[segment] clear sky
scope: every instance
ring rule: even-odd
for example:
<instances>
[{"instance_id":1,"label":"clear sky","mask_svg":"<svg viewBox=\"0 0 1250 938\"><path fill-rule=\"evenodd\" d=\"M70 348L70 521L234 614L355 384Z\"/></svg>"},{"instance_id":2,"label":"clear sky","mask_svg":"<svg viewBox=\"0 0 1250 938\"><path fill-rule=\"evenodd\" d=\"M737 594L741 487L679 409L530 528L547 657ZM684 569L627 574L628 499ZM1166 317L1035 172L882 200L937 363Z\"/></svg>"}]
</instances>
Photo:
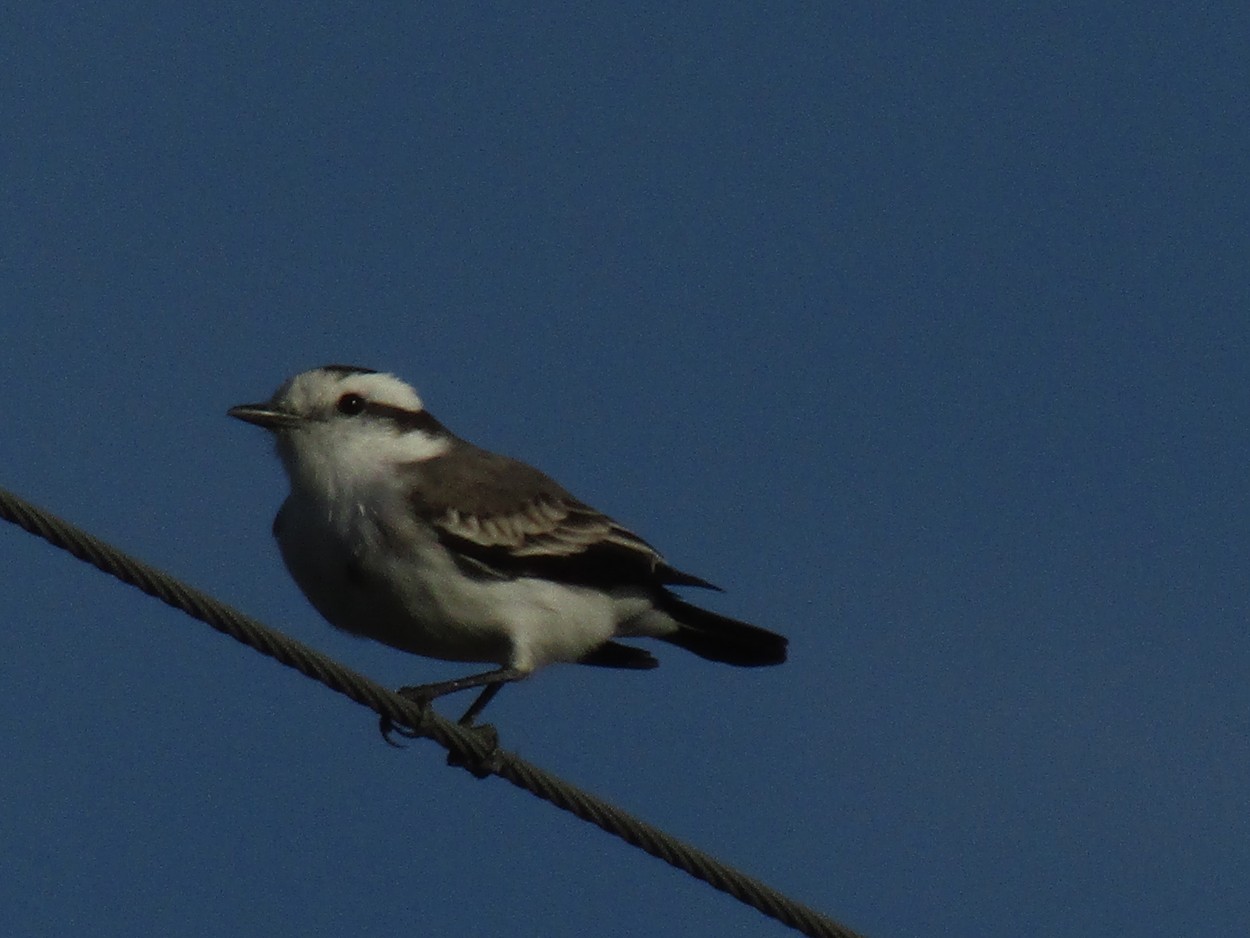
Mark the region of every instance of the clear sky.
<instances>
[{"instance_id":1,"label":"clear sky","mask_svg":"<svg viewBox=\"0 0 1250 938\"><path fill-rule=\"evenodd\" d=\"M654 543L677 565L728 588L708 605L789 635L791 662L755 672L714 665L667 646L652 673L556 667L502 694L488 711L506 746L874 937L1245 935L1250 928L1250 431L1250 92L1247 5L801 4L762 10L713 4L452 5L235 2L73 4L52 0L0 13L0 483L391 686L457 676L462 670L333 633L287 579L268 529L286 486L264 434L225 417L229 405L265 398L288 374L331 361L388 369L415 383L438 418L469 440L532 461ZM447 768L433 744L386 748L368 712L5 525L0 533L0 916L9 935L785 935L785 928L510 787Z\"/></svg>"}]
</instances>

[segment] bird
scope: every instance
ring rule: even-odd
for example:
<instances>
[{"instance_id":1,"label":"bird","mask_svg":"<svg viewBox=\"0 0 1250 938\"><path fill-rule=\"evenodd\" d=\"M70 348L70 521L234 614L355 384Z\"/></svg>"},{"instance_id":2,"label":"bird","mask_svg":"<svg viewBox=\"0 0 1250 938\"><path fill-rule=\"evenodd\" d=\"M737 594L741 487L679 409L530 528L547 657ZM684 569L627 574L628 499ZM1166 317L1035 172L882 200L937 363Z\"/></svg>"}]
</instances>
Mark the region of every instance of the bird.
<instances>
[{"instance_id":1,"label":"bird","mask_svg":"<svg viewBox=\"0 0 1250 938\"><path fill-rule=\"evenodd\" d=\"M494 664L494 669L452 680L404 687L398 692L425 705L443 695L470 688L483 688L459 721L469 727L504 685L527 677L546 665L564 662L623 669L652 669L660 662L646 649L617 639L651 638L680 647L708 660L746 667L777 665L786 660L788 639L775 632L704 609L679 597L673 588L720 589L706 580L673 567L645 540L574 496L552 478L524 462L483 449L454 434L427 410L415 389L394 375L363 367L333 364L301 372L286 380L266 402L232 406L227 415L270 431L291 489L273 521L273 533L289 573L314 608L335 628L417 655L457 662Z\"/></svg>"}]
</instances>

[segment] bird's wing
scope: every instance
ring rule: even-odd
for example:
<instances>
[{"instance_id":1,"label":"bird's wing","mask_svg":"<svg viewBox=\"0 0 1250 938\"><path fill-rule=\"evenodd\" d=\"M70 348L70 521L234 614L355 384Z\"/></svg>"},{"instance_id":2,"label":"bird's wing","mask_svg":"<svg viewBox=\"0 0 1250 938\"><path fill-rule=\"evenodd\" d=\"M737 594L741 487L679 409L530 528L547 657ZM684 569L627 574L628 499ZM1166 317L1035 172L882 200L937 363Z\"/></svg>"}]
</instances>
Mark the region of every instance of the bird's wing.
<instances>
[{"instance_id":1,"label":"bird's wing","mask_svg":"<svg viewBox=\"0 0 1250 938\"><path fill-rule=\"evenodd\" d=\"M609 517L576 499L551 478L527 464L460 442L443 456L409 466L414 476L412 509L435 528L443 544L456 553L468 571L503 577L532 576L597 587L685 585L716 589L712 584L671 567L653 547Z\"/></svg>"}]
</instances>

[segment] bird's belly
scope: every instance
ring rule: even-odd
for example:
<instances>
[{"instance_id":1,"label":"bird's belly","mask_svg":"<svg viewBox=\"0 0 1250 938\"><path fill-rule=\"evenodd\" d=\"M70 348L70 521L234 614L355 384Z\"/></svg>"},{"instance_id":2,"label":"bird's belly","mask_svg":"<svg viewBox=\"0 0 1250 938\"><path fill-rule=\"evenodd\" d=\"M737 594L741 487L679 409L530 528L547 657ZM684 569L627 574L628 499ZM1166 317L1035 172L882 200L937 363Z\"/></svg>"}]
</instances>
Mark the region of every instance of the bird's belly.
<instances>
[{"instance_id":1,"label":"bird's belly","mask_svg":"<svg viewBox=\"0 0 1250 938\"><path fill-rule=\"evenodd\" d=\"M507 632L479 613L448 601L446 585L440 583L438 571L421 559L423 550L398 551L367 532L357 538L341 536L340 532L317 525L284 525L278 540L284 561L294 580L317 611L335 628L415 654L449 660L506 663L510 653Z\"/></svg>"},{"instance_id":2,"label":"bird's belly","mask_svg":"<svg viewBox=\"0 0 1250 938\"><path fill-rule=\"evenodd\" d=\"M348 536L325 526L283 524L278 540L289 572L314 607L336 628L420 655L447 660L493 662L527 671L555 661L575 661L613 636L617 622L612 600L601 593L533 578L495 579L466 574L440 544L418 538L388 539L379 531L357 531Z\"/></svg>"}]
</instances>

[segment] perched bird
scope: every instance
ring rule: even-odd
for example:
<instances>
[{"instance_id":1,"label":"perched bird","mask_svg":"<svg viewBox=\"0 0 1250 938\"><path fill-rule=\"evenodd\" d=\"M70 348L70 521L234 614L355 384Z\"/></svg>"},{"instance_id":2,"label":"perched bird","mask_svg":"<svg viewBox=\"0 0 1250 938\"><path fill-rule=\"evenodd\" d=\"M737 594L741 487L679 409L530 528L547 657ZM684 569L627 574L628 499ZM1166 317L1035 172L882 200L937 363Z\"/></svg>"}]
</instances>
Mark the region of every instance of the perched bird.
<instances>
[{"instance_id":1,"label":"perched bird","mask_svg":"<svg viewBox=\"0 0 1250 938\"><path fill-rule=\"evenodd\" d=\"M466 687L485 688L460 721L469 725L502 686L556 661L645 670L659 665L650 652L615 639L654 637L715 661L744 666L777 665L786 659L787 640L776 633L699 608L678 597L669 587L717 588L668 564L648 543L571 495L548 476L526 464L480 448L455 436L426 410L414 389L394 376L359 367L328 365L290 377L267 402L233 407L228 415L272 431L291 489L272 526L287 568L313 606L335 627L419 655L455 661L495 663L496 669L451 681L405 688L400 692L423 702Z\"/></svg>"}]
</instances>

